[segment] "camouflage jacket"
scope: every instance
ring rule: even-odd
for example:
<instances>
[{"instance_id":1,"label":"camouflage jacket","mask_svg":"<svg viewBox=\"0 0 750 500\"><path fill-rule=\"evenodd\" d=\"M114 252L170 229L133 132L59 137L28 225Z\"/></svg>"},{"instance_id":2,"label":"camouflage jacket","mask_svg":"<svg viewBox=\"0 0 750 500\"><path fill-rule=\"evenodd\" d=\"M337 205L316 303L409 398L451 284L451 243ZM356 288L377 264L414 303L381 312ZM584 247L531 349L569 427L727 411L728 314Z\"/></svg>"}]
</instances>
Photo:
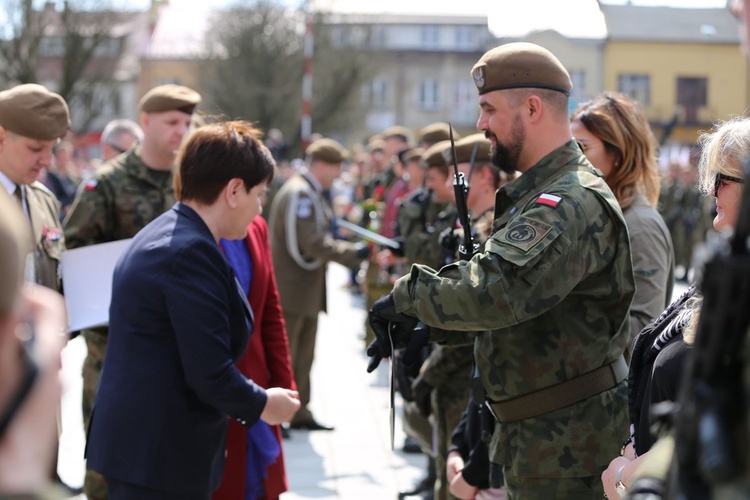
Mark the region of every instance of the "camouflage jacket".
<instances>
[{"instance_id":1,"label":"camouflage jacket","mask_svg":"<svg viewBox=\"0 0 750 500\"><path fill-rule=\"evenodd\" d=\"M74 248L124 239L131 238L142 228L171 207L175 202L171 171L159 171L148 167L142 162L138 149L133 149L111 160L97 170L90 180L82 182L70 212L63 223L67 247Z\"/></svg>"},{"instance_id":2,"label":"camouflage jacket","mask_svg":"<svg viewBox=\"0 0 750 500\"><path fill-rule=\"evenodd\" d=\"M395 282L394 297L398 311L417 316L428 325L451 330L480 331L475 348L475 360L489 400L504 401L564 382L617 360L624 352L628 336L628 311L635 289L628 235L619 205L598 171L594 170L573 141L569 141L497 192L492 233L484 249L470 260L451 264L437 272L423 265L413 265L410 274ZM597 476L619 450L621 437L628 426L626 382L622 382L616 387L572 405L533 418L496 425L490 449L491 460L507 467L512 475L532 477L572 477Z\"/></svg>"},{"instance_id":3,"label":"camouflage jacket","mask_svg":"<svg viewBox=\"0 0 750 500\"><path fill-rule=\"evenodd\" d=\"M437 265L439 250L438 240L439 232L435 232L435 225L441 213L447 208L446 204L436 202L432 199L431 192L425 188L419 188L402 203L397 216L398 230L399 235L404 239L405 257L409 263L419 263L431 265Z\"/></svg>"}]
</instances>

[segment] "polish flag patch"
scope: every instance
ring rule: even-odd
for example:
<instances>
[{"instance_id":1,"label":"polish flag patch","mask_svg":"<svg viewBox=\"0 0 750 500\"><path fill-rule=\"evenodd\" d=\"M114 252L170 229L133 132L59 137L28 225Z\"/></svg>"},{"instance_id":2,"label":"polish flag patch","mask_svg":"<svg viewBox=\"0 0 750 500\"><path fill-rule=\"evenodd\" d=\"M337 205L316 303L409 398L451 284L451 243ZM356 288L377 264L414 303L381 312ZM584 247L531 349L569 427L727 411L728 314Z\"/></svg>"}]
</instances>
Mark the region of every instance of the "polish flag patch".
<instances>
[{"instance_id":1,"label":"polish flag patch","mask_svg":"<svg viewBox=\"0 0 750 500\"><path fill-rule=\"evenodd\" d=\"M94 179L92 179L86 181L84 187L85 191L93 191L95 190L98 183L98 181Z\"/></svg>"},{"instance_id":2,"label":"polish flag patch","mask_svg":"<svg viewBox=\"0 0 750 500\"><path fill-rule=\"evenodd\" d=\"M536 203L552 207L555 207L561 202L562 198L558 196L544 193L537 198Z\"/></svg>"}]
</instances>

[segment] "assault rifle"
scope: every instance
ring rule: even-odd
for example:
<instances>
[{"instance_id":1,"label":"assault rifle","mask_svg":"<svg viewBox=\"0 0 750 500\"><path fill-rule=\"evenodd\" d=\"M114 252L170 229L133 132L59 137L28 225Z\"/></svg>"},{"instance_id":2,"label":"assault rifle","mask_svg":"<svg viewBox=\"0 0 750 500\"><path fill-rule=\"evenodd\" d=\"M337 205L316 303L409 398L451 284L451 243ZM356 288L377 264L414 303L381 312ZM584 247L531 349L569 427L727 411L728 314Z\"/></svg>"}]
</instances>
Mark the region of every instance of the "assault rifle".
<instances>
[{"instance_id":1,"label":"assault rifle","mask_svg":"<svg viewBox=\"0 0 750 500\"><path fill-rule=\"evenodd\" d=\"M459 256L461 260L470 260L472 256L477 252L478 246L474 244L471 232L470 219L467 206L467 198L469 186L466 181L464 174L458 170L457 157L452 127L449 123L449 133L451 148L452 161L454 169L454 181L453 185L455 198L455 202L459 221L462 226L463 234L463 244L458 247Z\"/></svg>"},{"instance_id":2,"label":"assault rifle","mask_svg":"<svg viewBox=\"0 0 750 500\"><path fill-rule=\"evenodd\" d=\"M682 500L712 498L717 488L745 479L750 445L747 426L748 416L748 391L743 386L744 374L749 368L747 338L750 323L750 185L746 183L735 232L730 241L723 244L706 263L700 287L703 298L695 344L690 355L679 394L675 424L675 453L672 461L667 488L669 498ZM750 182L750 162L744 162L744 178Z\"/></svg>"}]
</instances>

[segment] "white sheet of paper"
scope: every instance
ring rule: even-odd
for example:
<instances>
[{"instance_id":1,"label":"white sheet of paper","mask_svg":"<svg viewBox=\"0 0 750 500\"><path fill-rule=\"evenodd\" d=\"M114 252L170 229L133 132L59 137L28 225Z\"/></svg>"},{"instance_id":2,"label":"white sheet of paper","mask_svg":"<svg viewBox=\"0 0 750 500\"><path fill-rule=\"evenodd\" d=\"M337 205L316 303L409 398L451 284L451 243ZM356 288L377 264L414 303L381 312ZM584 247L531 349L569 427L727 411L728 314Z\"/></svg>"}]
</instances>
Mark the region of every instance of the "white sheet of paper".
<instances>
[{"instance_id":1,"label":"white sheet of paper","mask_svg":"<svg viewBox=\"0 0 750 500\"><path fill-rule=\"evenodd\" d=\"M132 239L127 239L74 249L63 252L61 257L62 277L67 308L69 331L75 331L85 328L108 325L113 272L117 261L131 243Z\"/></svg>"}]
</instances>

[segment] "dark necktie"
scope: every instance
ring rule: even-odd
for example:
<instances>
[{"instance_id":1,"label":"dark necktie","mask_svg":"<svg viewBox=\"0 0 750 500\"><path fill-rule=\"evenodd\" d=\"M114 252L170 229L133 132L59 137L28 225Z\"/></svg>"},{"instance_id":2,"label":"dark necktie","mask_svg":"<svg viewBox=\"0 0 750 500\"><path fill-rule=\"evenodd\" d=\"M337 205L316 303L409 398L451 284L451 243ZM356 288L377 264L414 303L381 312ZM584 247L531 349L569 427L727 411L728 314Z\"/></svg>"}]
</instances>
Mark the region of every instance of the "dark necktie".
<instances>
[{"instance_id":1,"label":"dark necktie","mask_svg":"<svg viewBox=\"0 0 750 500\"><path fill-rule=\"evenodd\" d=\"M13 195L17 202L19 207L29 223L30 223L30 216L25 203L24 202L24 189L22 185L17 185Z\"/></svg>"}]
</instances>

